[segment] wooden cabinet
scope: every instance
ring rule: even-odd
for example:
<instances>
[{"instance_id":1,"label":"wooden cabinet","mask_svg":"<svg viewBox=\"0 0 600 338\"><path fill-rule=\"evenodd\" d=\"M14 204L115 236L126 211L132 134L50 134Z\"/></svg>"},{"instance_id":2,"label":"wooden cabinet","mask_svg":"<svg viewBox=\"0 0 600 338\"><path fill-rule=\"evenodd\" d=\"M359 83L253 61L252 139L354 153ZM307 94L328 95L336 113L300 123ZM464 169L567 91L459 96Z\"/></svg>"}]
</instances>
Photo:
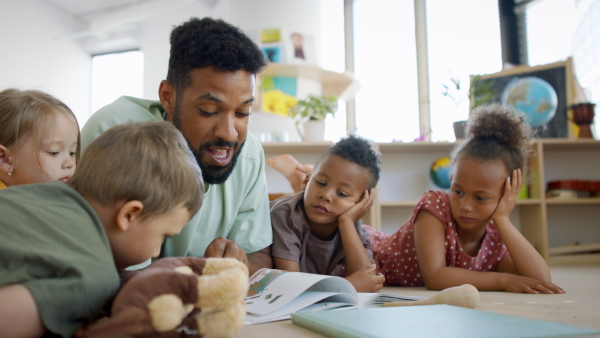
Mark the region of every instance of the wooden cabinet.
<instances>
[{"instance_id":1,"label":"wooden cabinet","mask_svg":"<svg viewBox=\"0 0 600 338\"><path fill-rule=\"evenodd\" d=\"M325 96L335 95L340 99L347 100L353 98L356 93L360 88L360 84L353 74L347 71L342 73L326 70L318 66L309 64L293 64L269 63L265 70L260 74L259 79L265 76L284 77L296 78L301 80L314 82L319 88L315 91L312 87L307 91L316 94L321 94ZM304 96L305 92L301 90L300 96Z\"/></svg>"},{"instance_id":2,"label":"wooden cabinet","mask_svg":"<svg viewBox=\"0 0 600 338\"><path fill-rule=\"evenodd\" d=\"M600 141L572 139L538 139L535 144L535 149L528 177L529 198L519 200L511 218L514 224L545 258L576 253L600 251L600 197L558 198L546 198L546 182L558 180L593 180L600 181ZM362 221L389 233L395 231L409 216L416 202L424 191L437 188L432 182L429 176L430 165L438 158L448 156L457 144L453 142L413 142L411 143L377 143L376 146L382 155L382 167L381 176L377 189L377 200L370 213ZM314 163L318 157L331 143L267 143L263 145L267 157L290 153L302 163ZM268 188L270 193L282 193L291 192L291 188L284 177L268 166L267 171Z\"/></svg>"},{"instance_id":3,"label":"wooden cabinet","mask_svg":"<svg viewBox=\"0 0 600 338\"><path fill-rule=\"evenodd\" d=\"M560 198L547 198L542 195L542 205L544 209L543 220L548 233L549 256L554 257L567 254L593 252L600 252L600 197ZM582 140L546 139L539 142L541 156L538 163L544 168L540 172L539 181L544 182L572 179L600 181L600 141L592 140Z\"/></svg>"}]
</instances>

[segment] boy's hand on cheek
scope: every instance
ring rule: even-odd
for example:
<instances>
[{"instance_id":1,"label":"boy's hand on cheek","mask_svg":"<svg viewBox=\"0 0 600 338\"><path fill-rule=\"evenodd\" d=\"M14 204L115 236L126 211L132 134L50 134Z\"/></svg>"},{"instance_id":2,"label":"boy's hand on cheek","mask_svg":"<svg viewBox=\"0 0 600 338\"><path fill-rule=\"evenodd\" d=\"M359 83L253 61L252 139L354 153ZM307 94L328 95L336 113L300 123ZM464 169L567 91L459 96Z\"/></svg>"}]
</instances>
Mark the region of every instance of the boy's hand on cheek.
<instances>
[{"instance_id":1,"label":"boy's hand on cheek","mask_svg":"<svg viewBox=\"0 0 600 338\"><path fill-rule=\"evenodd\" d=\"M209 245L204 253L204 257L209 258L209 257L218 258L234 258L242 262L248 266L248 260L245 251L241 248L237 242L227 239L223 237L220 237L213 240Z\"/></svg>"},{"instance_id":2,"label":"boy's hand on cheek","mask_svg":"<svg viewBox=\"0 0 600 338\"><path fill-rule=\"evenodd\" d=\"M351 208L343 214L339 216L339 219L347 218L353 223L354 223L363 217L369 210L373 206L375 196L373 187L370 189L365 191L362 196L360 200Z\"/></svg>"}]
</instances>

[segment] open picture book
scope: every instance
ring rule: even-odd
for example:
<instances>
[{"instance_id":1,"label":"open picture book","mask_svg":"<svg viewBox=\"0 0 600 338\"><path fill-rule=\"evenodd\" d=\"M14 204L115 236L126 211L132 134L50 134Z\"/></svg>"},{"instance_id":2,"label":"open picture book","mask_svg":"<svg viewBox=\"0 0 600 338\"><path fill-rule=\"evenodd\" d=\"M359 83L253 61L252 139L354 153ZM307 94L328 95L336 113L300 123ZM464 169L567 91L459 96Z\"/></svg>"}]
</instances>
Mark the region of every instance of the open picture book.
<instances>
[{"instance_id":1,"label":"open picture book","mask_svg":"<svg viewBox=\"0 0 600 338\"><path fill-rule=\"evenodd\" d=\"M380 307L383 303L395 301L412 301L422 299L424 297L412 297L389 294L375 293L357 293L352 284L342 277L322 275L298 272L290 272L273 269L261 269L250 277L248 294L245 299L247 311L245 325L290 319L293 312L307 312L327 310L337 310Z\"/></svg>"}]
</instances>

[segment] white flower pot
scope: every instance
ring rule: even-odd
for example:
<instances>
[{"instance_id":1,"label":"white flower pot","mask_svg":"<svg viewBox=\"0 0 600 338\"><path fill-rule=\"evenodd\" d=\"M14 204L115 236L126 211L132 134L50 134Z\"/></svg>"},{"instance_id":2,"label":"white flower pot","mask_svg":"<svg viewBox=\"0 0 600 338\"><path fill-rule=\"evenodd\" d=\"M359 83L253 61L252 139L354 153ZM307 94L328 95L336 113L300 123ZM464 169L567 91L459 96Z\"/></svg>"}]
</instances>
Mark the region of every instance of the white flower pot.
<instances>
[{"instance_id":1,"label":"white flower pot","mask_svg":"<svg viewBox=\"0 0 600 338\"><path fill-rule=\"evenodd\" d=\"M303 123L303 136L304 134L303 141L306 142L317 142L324 141L325 129L325 121L310 120Z\"/></svg>"}]
</instances>

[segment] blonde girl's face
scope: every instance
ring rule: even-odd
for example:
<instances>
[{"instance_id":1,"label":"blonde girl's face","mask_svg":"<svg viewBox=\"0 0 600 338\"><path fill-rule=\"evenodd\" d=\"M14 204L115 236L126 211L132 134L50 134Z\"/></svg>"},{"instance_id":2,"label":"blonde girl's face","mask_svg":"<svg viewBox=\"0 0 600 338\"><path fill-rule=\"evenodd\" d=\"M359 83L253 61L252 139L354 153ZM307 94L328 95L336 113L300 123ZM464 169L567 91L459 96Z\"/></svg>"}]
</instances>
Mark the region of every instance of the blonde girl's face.
<instances>
[{"instance_id":1,"label":"blonde girl's face","mask_svg":"<svg viewBox=\"0 0 600 338\"><path fill-rule=\"evenodd\" d=\"M41 144L37 144L38 138L29 133L22 137L12 148L12 152L14 167L12 175L17 184L43 183L58 180L65 182L73 175L76 167L77 143L79 132L78 126L72 117L61 111L57 110L53 119L48 119L46 128L43 129L43 134L41 138Z\"/></svg>"},{"instance_id":2,"label":"blonde girl's face","mask_svg":"<svg viewBox=\"0 0 600 338\"><path fill-rule=\"evenodd\" d=\"M486 226L490 221L490 217L498 205L504 191L504 185L508 175L508 171L501 160L483 162L479 162L468 157L458 158L455 164L452 177L452 184L450 190L450 203L452 214L457 223L459 228L465 230L476 230Z\"/></svg>"}]
</instances>

